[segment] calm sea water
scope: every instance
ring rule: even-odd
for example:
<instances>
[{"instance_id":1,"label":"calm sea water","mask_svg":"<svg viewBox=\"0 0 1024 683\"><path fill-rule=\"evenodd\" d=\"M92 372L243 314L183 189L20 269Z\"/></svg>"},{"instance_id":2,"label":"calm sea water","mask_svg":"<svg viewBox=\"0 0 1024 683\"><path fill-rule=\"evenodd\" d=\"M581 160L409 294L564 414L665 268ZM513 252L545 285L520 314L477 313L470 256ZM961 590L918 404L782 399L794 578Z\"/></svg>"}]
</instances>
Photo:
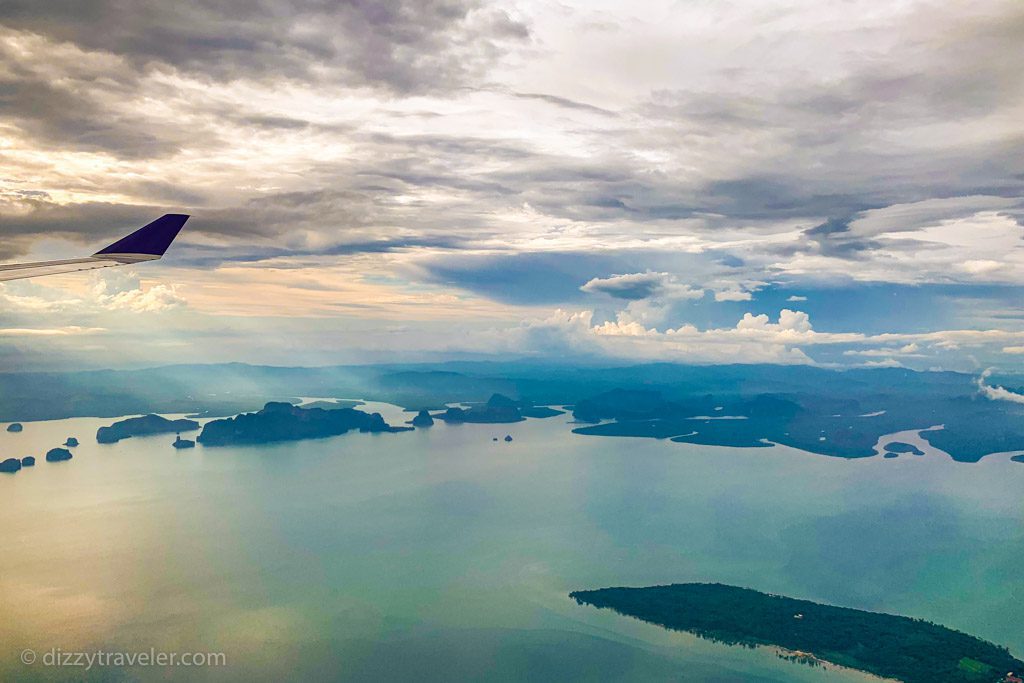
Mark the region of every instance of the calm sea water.
<instances>
[{"instance_id":1,"label":"calm sea water","mask_svg":"<svg viewBox=\"0 0 1024 683\"><path fill-rule=\"evenodd\" d=\"M172 450L168 435L98 445L94 431L111 420L78 419L26 424L23 434L0 433L0 457L37 455L37 467L0 478L0 680L558 680L863 681L869 678L851 671L814 669L780 660L768 649L751 650L715 644L570 602L570 589L712 580L841 605L923 617L1004 644L1024 657L1024 467L1001 455L965 465L935 454L845 461L783 448L739 449L572 435L568 416L511 425L443 425L404 434L357 435L263 447ZM224 652L226 668L52 668L18 661L25 647L42 655L51 650ZM45 463L40 456L70 435L83 441L71 462ZM392 406L370 404L394 424L410 417Z\"/></svg>"}]
</instances>

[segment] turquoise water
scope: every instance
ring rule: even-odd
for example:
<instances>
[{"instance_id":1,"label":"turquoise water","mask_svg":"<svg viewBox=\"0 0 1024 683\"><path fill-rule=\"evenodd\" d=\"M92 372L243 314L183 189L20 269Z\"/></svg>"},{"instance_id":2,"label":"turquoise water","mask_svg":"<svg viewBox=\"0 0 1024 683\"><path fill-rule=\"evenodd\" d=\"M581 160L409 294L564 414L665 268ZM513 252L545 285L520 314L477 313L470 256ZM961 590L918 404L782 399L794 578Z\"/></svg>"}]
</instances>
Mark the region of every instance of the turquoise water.
<instances>
[{"instance_id":1,"label":"turquoise water","mask_svg":"<svg viewBox=\"0 0 1024 683\"><path fill-rule=\"evenodd\" d=\"M0 477L0 679L49 680L550 680L865 681L856 671L814 669L780 660L771 650L726 647L572 603L565 595L572 589L712 580L836 604L923 617L1003 644L1024 656L1024 466L997 455L976 464L955 463L940 454L844 461L785 448L739 449L573 435L566 416L511 425L443 425L406 434L358 434L275 446L174 451L172 435L129 439L115 445L95 444L94 430L112 420L79 419L26 424L23 434L0 433L0 457L37 455L36 468ZM62 669L18 662L24 647L42 653L55 648L226 653L227 667ZM70 463L43 463L42 453L73 435L82 441ZM392 406L370 404L394 424L410 418ZM513 443L491 441L510 433Z\"/></svg>"}]
</instances>

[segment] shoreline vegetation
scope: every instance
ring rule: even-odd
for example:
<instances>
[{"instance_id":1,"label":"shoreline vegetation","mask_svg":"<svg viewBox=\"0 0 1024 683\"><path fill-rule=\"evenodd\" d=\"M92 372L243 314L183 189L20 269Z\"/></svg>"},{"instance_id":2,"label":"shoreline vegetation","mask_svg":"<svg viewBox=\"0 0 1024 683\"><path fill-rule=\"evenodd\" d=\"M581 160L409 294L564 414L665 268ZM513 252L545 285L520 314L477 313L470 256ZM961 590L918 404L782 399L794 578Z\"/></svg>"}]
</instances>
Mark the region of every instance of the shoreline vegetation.
<instances>
[{"instance_id":1,"label":"shoreline vegetation","mask_svg":"<svg viewBox=\"0 0 1024 683\"><path fill-rule=\"evenodd\" d=\"M921 439L960 462L975 462L992 453L1024 454L1024 404L987 398L972 375L950 372L916 372L904 369L832 370L803 366L746 365L690 366L661 363L620 367L578 367L513 361L499 362L283 368L238 364L170 366L145 370L74 373L0 373L0 422L168 413L230 418L261 412L267 404L298 396L359 396L366 400L387 402L452 423L501 423L556 416L563 412L547 406L571 406L577 434L589 436L625 436L664 439L690 444L767 448L778 444L822 455L847 458L873 457L880 439L900 432L921 430ZM1024 391L1024 376L988 377L988 381L1018 393ZM342 413L355 407L349 402L321 402L302 407ZM918 455L906 445L895 441L888 453Z\"/></svg>"},{"instance_id":2,"label":"shoreline vegetation","mask_svg":"<svg viewBox=\"0 0 1024 683\"><path fill-rule=\"evenodd\" d=\"M907 683L961 682L996 683L1005 679L1008 673L1024 671L1024 662L1012 656L1007 649L953 629L919 619L833 606L721 584L690 583L638 588L622 587L575 591L568 596L579 604L606 609L672 630L685 631L714 642L749 647L777 647L782 658L813 666L832 664Z\"/></svg>"}]
</instances>

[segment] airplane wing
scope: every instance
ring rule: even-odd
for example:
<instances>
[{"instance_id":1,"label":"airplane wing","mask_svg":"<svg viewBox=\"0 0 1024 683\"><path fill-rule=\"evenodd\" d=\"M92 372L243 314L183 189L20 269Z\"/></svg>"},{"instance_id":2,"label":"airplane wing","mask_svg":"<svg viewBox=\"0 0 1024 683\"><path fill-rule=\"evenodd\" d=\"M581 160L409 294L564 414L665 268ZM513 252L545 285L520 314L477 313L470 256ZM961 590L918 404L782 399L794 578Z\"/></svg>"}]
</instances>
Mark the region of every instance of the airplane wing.
<instances>
[{"instance_id":1,"label":"airplane wing","mask_svg":"<svg viewBox=\"0 0 1024 683\"><path fill-rule=\"evenodd\" d=\"M166 214L129 235L88 257L54 261L0 265L0 281L4 281L48 275L67 273L157 260L162 257L185 223L189 216L180 214Z\"/></svg>"}]
</instances>

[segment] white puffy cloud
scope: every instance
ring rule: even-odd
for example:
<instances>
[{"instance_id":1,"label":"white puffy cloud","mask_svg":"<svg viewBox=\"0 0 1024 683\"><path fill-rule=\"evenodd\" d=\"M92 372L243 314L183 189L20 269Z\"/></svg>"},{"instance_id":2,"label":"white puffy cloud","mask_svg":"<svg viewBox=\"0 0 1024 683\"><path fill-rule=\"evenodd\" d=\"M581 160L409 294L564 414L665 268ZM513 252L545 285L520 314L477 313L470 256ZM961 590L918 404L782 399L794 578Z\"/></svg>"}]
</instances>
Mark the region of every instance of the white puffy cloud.
<instances>
[{"instance_id":1,"label":"white puffy cloud","mask_svg":"<svg viewBox=\"0 0 1024 683\"><path fill-rule=\"evenodd\" d=\"M130 271L96 273L91 291L92 299L98 307L113 311L128 311L136 313L155 313L185 306L187 301L179 294L175 285L159 284L147 288L143 287L137 273Z\"/></svg>"},{"instance_id":2,"label":"white puffy cloud","mask_svg":"<svg viewBox=\"0 0 1024 683\"><path fill-rule=\"evenodd\" d=\"M987 368L977 379L977 385L981 394L991 400L1005 401L1024 404L1024 395L1010 391L1001 386L994 386L987 384L986 380L990 377L992 370Z\"/></svg>"},{"instance_id":3,"label":"white puffy cloud","mask_svg":"<svg viewBox=\"0 0 1024 683\"><path fill-rule=\"evenodd\" d=\"M145 290L141 288L119 292L101 297L99 300L102 305L112 310L124 310L138 313L143 312L158 312L180 307L185 305L185 299L179 295L174 286L161 284L153 286Z\"/></svg>"},{"instance_id":4,"label":"white puffy cloud","mask_svg":"<svg viewBox=\"0 0 1024 683\"><path fill-rule=\"evenodd\" d=\"M677 277L668 273L647 271L642 273L615 275L605 278L593 278L579 288L584 292L606 294L614 298L634 301L652 298L677 300L698 299L704 297L704 289L696 288L680 282Z\"/></svg>"},{"instance_id":5,"label":"white puffy cloud","mask_svg":"<svg viewBox=\"0 0 1024 683\"><path fill-rule=\"evenodd\" d=\"M905 367L900 359L928 359L931 346L946 351L952 345L977 349L994 348L1012 339L1024 343L1024 332L1000 330L954 330L909 334L888 333L869 335L857 332L817 332L806 312L783 309L774 321L767 315L747 313L732 327L700 329L690 324L662 330L630 315L627 308L610 320L597 321L592 311L561 311L494 335L495 349L539 352L544 349L563 348L583 353L628 359L665 360L698 363L815 363L807 352L817 347L865 346L869 348L846 350L842 355L867 358L855 367Z\"/></svg>"},{"instance_id":6,"label":"white puffy cloud","mask_svg":"<svg viewBox=\"0 0 1024 683\"><path fill-rule=\"evenodd\" d=\"M784 309L776 322L771 322L767 316L747 314L732 328L719 328L703 330L687 325L661 331L623 314L611 320L596 322L591 311L570 312L558 311L555 315L529 323L512 332L510 345L521 349L525 341L536 341L540 330L547 341L556 338L565 346L613 357L670 360L700 363L729 362L807 364L813 362L799 346L806 345L855 342L864 338L857 334L826 334L814 332L806 313Z\"/></svg>"},{"instance_id":7,"label":"white puffy cloud","mask_svg":"<svg viewBox=\"0 0 1024 683\"><path fill-rule=\"evenodd\" d=\"M693 363L729 363L733 362L803 364L812 363L811 359L800 349L790 345L787 334L800 333L793 330L783 330L778 323L767 323L758 331L743 328L700 330L688 325L662 332L622 316L596 324L591 312L560 312L542 322L528 325L527 329L535 335L538 329L543 329L546 338L558 337L565 346L599 355L638 360L668 360Z\"/></svg>"},{"instance_id":8,"label":"white puffy cloud","mask_svg":"<svg viewBox=\"0 0 1024 683\"><path fill-rule=\"evenodd\" d=\"M900 362L893 358L888 358L881 360L876 360L866 361L860 364L856 367L873 368L899 368L906 367Z\"/></svg>"},{"instance_id":9,"label":"white puffy cloud","mask_svg":"<svg viewBox=\"0 0 1024 683\"><path fill-rule=\"evenodd\" d=\"M739 289L733 289L729 290L716 291L714 297L716 302L722 302L729 301L733 302L744 301L750 301L753 293Z\"/></svg>"},{"instance_id":10,"label":"white puffy cloud","mask_svg":"<svg viewBox=\"0 0 1024 683\"><path fill-rule=\"evenodd\" d=\"M877 357L887 358L891 360L893 356L916 357L926 357L920 353L921 349L919 344L912 342L899 347L885 347L881 348L850 350L844 351L844 356Z\"/></svg>"}]
</instances>

